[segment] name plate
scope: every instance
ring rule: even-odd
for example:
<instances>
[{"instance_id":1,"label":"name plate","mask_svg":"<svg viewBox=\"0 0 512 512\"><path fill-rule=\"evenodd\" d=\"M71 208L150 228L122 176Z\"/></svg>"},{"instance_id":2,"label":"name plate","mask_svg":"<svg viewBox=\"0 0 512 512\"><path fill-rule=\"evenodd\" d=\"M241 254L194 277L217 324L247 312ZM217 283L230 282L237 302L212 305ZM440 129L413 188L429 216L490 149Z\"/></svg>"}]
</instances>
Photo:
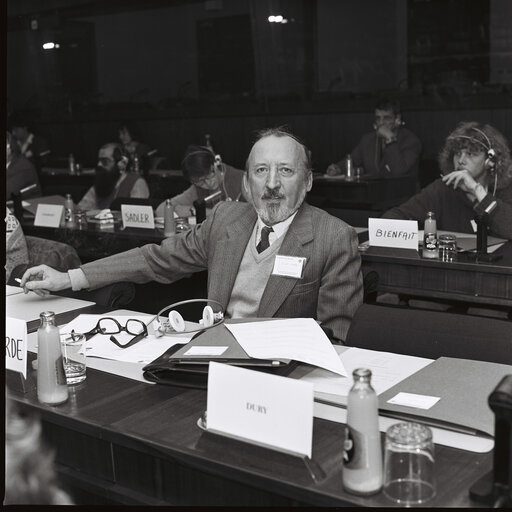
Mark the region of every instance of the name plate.
<instances>
[{"instance_id":1,"label":"name plate","mask_svg":"<svg viewBox=\"0 0 512 512\"><path fill-rule=\"evenodd\" d=\"M207 412L207 430L212 432L295 455L311 457L312 449L313 415L313 384L215 362L210 362L208 377Z\"/></svg>"},{"instance_id":2,"label":"name plate","mask_svg":"<svg viewBox=\"0 0 512 512\"><path fill-rule=\"evenodd\" d=\"M6 341L5 355L6 369L15 371L21 373L26 379L27 369L27 326L26 321L9 317L6 317L5 335Z\"/></svg>"},{"instance_id":3,"label":"name plate","mask_svg":"<svg viewBox=\"0 0 512 512\"><path fill-rule=\"evenodd\" d=\"M134 227L139 228L154 229L155 226L153 209L151 206L141 205L121 205L121 212L123 224L123 227Z\"/></svg>"},{"instance_id":4,"label":"name plate","mask_svg":"<svg viewBox=\"0 0 512 512\"><path fill-rule=\"evenodd\" d=\"M64 219L64 205L46 204L38 204L34 221L35 226L47 227L51 227L58 228Z\"/></svg>"},{"instance_id":5,"label":"name plate","mask_svg":"<svg viewBox=\"0 0 512 512\"><path fill-rule=\"evenodd\" d=\"M397 248L402 248L418 250L418 222L411 220L403 220L374 218L368 218L369 234L369 242L370 246L390 247Z\"/></svg>"}]
</instances>

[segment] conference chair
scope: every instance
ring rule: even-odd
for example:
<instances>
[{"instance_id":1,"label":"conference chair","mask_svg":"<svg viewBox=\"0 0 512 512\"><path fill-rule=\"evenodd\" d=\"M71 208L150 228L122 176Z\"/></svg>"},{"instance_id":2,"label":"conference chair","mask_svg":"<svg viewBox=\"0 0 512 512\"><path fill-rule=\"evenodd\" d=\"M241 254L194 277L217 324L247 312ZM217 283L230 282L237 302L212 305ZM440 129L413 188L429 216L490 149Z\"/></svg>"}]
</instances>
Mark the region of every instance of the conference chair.
<instances>
[{"instance_id":1,"label":"conference chair","mask_svg":"<svg viewBox=\"0 0 512 512\"><path fill-rule=\"evenodd\" d=\"M441 356L486 361L512 365L512 321L437 311L411 309L398 307L369 304L362 304L355 314L347 335L346 345L362 348L436 359Z\"/></svg>"}]
</instances>

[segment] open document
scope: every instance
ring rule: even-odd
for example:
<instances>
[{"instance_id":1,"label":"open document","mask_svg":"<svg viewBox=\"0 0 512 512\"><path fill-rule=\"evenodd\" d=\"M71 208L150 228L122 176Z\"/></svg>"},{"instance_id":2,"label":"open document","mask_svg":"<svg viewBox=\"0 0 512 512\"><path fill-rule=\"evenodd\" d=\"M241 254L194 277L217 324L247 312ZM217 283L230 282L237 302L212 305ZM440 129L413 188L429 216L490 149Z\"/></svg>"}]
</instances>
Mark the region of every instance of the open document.
<instances>
[{"instance_id":1,"label":"open document","mask_svg":"<svg viewBox=\"0 0 512 512\"><path fill-rule=\"evenodd\" d=\"M356 368L368 368L372 371L371 385L379 395L433 362L433 360L419 357L370 350L353 347L348 347L336 346L339 357L348 373L346 377L339 377L319 368L310 371L301 377L300 379L314 384L315 399L329 403L345 406L348 393L353 384L352 373Z\"/></svg>"},{"instance_id":2,"label":"open document","mask_svg":"<svg viewBox=\"0 0 512 512\"><path fill-rule=\"evenodd\" d=\"M298 318L296 319L284 319L256 322L225 324L240 345L250 357L260 359L288 359L307 363L344 376L348 375L342 362L327 336L315 320L311 318Z\"/></svg>"}]
</instances>

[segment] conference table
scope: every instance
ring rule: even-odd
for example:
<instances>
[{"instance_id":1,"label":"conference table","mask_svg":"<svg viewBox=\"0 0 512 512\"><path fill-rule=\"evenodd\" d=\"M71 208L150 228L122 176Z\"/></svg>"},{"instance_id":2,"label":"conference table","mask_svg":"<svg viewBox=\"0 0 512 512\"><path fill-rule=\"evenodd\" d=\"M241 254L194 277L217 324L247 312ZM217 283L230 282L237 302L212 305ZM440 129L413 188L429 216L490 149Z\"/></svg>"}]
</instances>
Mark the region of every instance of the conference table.
<instances>
[{"instance_id":1,"label":"conference table","mask_svg":"<svg viewBox=\"0 0 512 512\"><path fill-rule=\"evenodd\" d=\"M344 434L344 424L318 418L314 418L312 458L307 465L301 458L203 431L197 424L206 407L207 391L146 383L88 367L86 382L70 387L70 399L62 405L51 407L38 403L36 393L36 373L29 364L26 391L12 390L10 395L23 411L38 414L42 421L44 438L55 448L57 469L60 481L71 491L78 504L197 506L356 506L389 507L394 505L381 493L366 497L351 495L342 489L342 457ZM437 494L434 499L426 503L425 507L471 507L479 505L469 498L469 487L492 468L492 452L478 453L437 445L435 449L437 485ZM36 356L29 352L29 360Z\"/></svg>"},{"instance_id":2,"label":"conference table","mask_svg":"<svg viewBox=\"0 0 512 512\"><path fill-rule=\"evenodd\" d=\"M478 261L475 254L459 253L457 261L449 262L433 259L422 258L420 254L399 249L372 247L361 253L363 272L375 271L378 275L378 291L432 299L443 299L479 305L504 307L512 311L512 241L508 241L493 253L498 259L492 262Z\"/></svg>"}]
</instances>

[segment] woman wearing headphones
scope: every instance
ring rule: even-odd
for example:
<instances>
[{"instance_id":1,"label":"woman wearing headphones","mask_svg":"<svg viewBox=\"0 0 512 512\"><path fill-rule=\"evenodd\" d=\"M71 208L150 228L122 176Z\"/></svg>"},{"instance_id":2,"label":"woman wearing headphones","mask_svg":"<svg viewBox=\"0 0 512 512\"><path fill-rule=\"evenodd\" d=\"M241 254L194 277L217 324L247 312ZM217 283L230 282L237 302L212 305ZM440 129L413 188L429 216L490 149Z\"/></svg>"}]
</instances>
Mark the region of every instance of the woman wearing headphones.
<instances>
[{"instance_id":1,"label":"woman wearing headphones","mask_svg":"<svg viewBox=\"0 0 512 512\"><path fill-rule=\"evenodd\" d=\"M438 229L467 233L475 233L474 222L475 216L486 216L490 234L512 240L512 163L509 146L503 136L495 127L474 122L462 122L447 138L439 157L439 162L442 173L441 178L430 184L402 205L391 209L384 213L384 218L417 220L422 223L430 210L435 213Z\"/></svg>"}]
</instances>

